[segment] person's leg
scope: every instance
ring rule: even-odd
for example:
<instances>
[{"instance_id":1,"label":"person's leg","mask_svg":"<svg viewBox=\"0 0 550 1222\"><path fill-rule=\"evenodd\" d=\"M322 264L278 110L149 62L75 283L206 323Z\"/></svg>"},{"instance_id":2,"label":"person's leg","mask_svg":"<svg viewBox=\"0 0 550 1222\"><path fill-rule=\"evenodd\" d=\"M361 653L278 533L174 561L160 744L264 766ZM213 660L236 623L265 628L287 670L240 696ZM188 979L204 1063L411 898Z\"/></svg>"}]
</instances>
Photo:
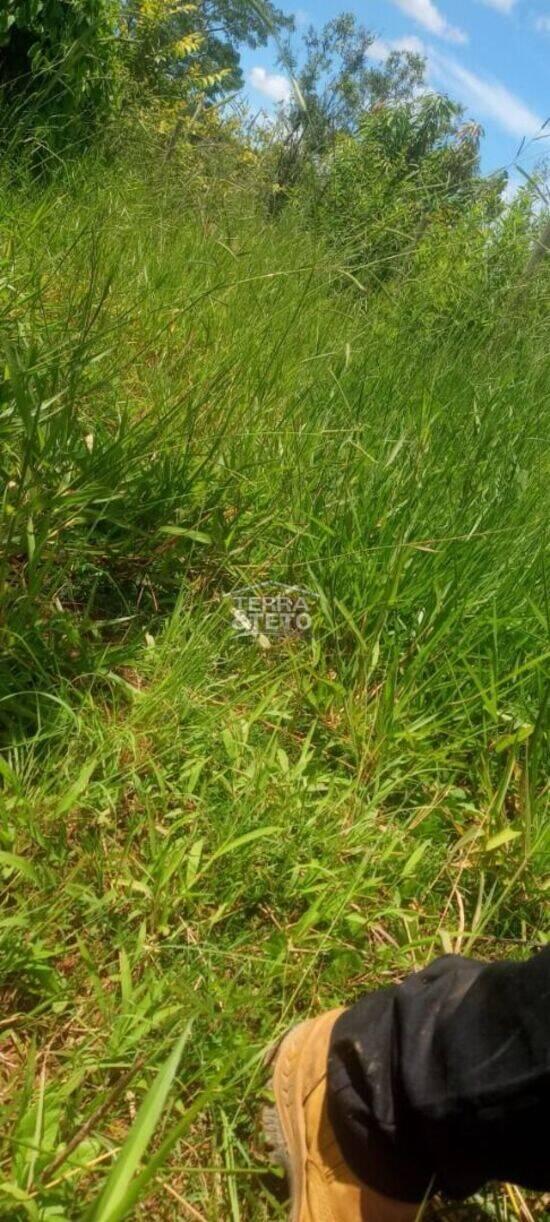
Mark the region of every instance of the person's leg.
<instances>
[{"instance_id":1,"label":"person's leg","mask_svg":"<svg viewBox=\"0 0 550 1222\"><path fill-rule=\"evenodd\" d=\"M327 1069L329 1045L332 1031L342 1010L327 1012L292 1029L279 1046L275 1058L272 1084L276 1103L276 1112L266 1108L264 1127L269 1143L287 1167L290 1181L292 1222L356 1222L365 1219L369 1222L414 1222L418 1206L384 1196L361 1182L346 1164L334 1135L327 1111Z\"/></svg>"},{"instance_id":2,"label":"person's leg","mask_svg":"<svg viewBox=\"0 0 550 1222\"><path fill-rule=\"evenodd\" d=\"M550 1189L550 1149L548 1139L550 1104L550 947L526 963L487 965L455 956L443 957L399 985L368 995L348 1010L332 1011L297 1026L283 1039L274 1061L273 1084L278 1122L270 1135L289 1166L293 1222L412 1222L423 1199L436 1191L461 1199L490 1179L507 1180L541 1192Z\"/></svg>"},{"instance_id":3,"label":"person's leg","mask_svg":"<svg viewBox=\"0 0 550 1222\"><path fill-rule=\"evenodd\" d=\"M331 1031L327 1089L328 1115L344 1160L358 1178L382 1194L413 1202L437 1190L457 1200L471 1194L489 1180L507 1180L538 1191L550 1190L550 1144L548 1134L550 1107L550 946L527 962L484 964L454 956L443 957L397 986L367 996L339 1016Z\"/></svg>"}]
</instances>

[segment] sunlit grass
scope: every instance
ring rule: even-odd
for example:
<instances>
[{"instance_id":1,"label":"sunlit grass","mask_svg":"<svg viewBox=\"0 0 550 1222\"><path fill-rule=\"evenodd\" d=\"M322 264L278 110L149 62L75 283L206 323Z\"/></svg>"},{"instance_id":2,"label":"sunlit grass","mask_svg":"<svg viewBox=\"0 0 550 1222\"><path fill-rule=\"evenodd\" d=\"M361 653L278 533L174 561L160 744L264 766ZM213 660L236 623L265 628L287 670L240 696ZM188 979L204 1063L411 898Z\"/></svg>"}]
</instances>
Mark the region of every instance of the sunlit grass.
<instances>
[{"instance_id":1,"label":"sunlit grass","mask_svg":"<svg viewBox=\"0 0 550 1222\"><path fill-rule=\"evenodd\" d=\"M182 189L128 168L117 176L102 169L45 189L3 192L5 228L0 234L2 368L0 432L2 482L0 698L3 908L0 928L3 1029L1 1217L107 1218L105 1179L162 1064L155 1100L174 1081L150 1150L134 1216L265 1219L284 1216L282 1185L267 1169L256 1122L264 1085L261 1052L296 1016L353 998L453 948L484 957L523 956L543 940L548 861L546 776L548 653L545 553L548 354L543 332L544 282L496 304L490 324L476 329L460 318L436 337L423 314L421 284L407 280L395 295L365 301L343 278L331 255L289 215L269 226L244 195L228 198L224 212L182 201ZM234 635L230 591L259 581L298 584L310 590L313 633L272 642L270 650ZM521 1201L489 1194L484 1205L492 1217L520 1217ZM192 1026L177 1067L167 1059L190 1021ZM144 1156L137 1129L125 1150Z\"/></svg>"}]
</instances>

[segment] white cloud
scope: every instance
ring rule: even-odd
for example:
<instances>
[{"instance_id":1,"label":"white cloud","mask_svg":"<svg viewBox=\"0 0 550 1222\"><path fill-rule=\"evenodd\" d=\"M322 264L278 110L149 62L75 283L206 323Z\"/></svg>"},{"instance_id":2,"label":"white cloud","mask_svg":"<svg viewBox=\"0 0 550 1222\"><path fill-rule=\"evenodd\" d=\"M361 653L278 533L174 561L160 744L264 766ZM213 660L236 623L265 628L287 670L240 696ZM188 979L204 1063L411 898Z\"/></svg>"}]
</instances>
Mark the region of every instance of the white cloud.
<instances>
[{"instance_id":1,"label":"white cloud","mask_svg":"<svg viewBox=\"0 0 550 1222\"><path fill-rule=\"evenodd\" d=\"M291 93L291 88L290 83L286 77L281 74L273 73L260 66L255 66L250 70L249 78L251 85L257 90L272 101L279 102L288 100Z\"/></svg>"},{"instance_id":2,"label":"white cloud","mask_svg":"<svg viewBox=\"0 0 550 1222\"><path fill-rule=\"evenodd\" d=\"M393 51L409 52L421 55L426 55L426 49L422 40L415 35L411 35L391 40L376 38L370 46L368 50L368 57L379 60L384 60L388 58L389 54Z\"/></svg>"},{"instance_id":3,"label":"white cloud","mask_svg":"<svg viewBox=\"0 0 550 1222\"><path fill-rule=\"evenodd\" d=\"M433 0L393 0L394 4L408 16L414 19L432 34L447 41L459 44L464 44L468 42L468 35L457 27L451 25L433 2Z\"/></svg>"},{"instance_id":4,"label":"white cloud","mask_svg":"<svg viewBox=\"0 0 550 1222\"><path fill-rule=\"evenodd\" d=\"M539 16L535 21L535 29L540 32L545 33L550 33L550 16Z\"/></svg>"},{"instance_id":5,"label":"white cloud","mask_svg":"<svg viewBox=\"0 0 550 1222\"><path fill-rule=\"evenodd\" d=\"M535 113L516 95L497 80L480 77L451 58L433 50L430 57L431 70L440 84L456 93L459 100L473 109L477 116L494 120L503 129L518 138L534 136L542 125L542 119Z\"/></svg>"},{"instance_id":6,"label":"white cloud","mask_svg":"<svg viewBox=\"0 0 550 1222\"><path fill-rule=\"evenodd\" d=\"M511 13L517 2L517 0L482 0L482 3L506 15Z\"/></svg>"},{"instance_id":7,"label":"white cloud","mask_svg":"<svg viewBox=\"0 0 550 1222\"><path fill-rule=\"evenodd\" d=\"M297 28L303 28L310 25L312 21L311 15L308 10L301 8L297 8L294 13L294 18Z\"/></svg>"}]
</instances>

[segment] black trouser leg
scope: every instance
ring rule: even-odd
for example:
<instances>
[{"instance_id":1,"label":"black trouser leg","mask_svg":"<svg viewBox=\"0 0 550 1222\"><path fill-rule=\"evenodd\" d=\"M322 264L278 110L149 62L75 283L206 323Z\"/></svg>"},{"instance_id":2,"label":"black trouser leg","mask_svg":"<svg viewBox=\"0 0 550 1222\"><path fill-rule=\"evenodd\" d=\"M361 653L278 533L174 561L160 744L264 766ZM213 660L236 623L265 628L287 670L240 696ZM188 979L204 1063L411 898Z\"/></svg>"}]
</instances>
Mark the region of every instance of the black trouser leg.
<instances>
[{"instance_id":1,"label":"black trouser leg","mask_svg":"<svg viewBox=\"0 0 550 1222\"><path fill-rule=\"evenodd\" d=\"M549 946L527 962L485 964L449 954L397 985L366 996L337 1020L331 1042L328 1071L328 1110L344 1159L360 1179L381 1193L405 1201L417 1201L436 1190L461 1200L490 1180L508 1181L538 1191L550 1190L550 950Z\"/></svg>"}]
</instances>

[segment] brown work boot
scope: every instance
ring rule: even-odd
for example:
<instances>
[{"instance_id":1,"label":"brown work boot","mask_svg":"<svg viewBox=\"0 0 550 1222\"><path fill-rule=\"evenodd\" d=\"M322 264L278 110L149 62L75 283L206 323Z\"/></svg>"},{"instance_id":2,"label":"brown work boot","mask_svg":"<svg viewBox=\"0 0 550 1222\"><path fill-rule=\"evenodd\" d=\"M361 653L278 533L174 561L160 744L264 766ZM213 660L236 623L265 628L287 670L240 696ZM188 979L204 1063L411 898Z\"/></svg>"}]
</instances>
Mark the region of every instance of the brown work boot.
<instances>
[{"instance_id":1,"label":"brown work boot","mask_svg":"<svg viewBox=\"0 0 550 1222\"><path fill-rule=\"evenodd\" d=\"M335 1009L295 1027L283 1039L274 1057L272 1083L276 1107L276 1124L266 1115L266 1129L268 1137L288 1169L291 1193L291 1222L413 1222L419 1211L419 1207L382 1196L359 1182L345 1164L336 1141L327 1113L327 1062L330 1038L333 1027L342 1010Z\"/></svg>"}]
</instances>

